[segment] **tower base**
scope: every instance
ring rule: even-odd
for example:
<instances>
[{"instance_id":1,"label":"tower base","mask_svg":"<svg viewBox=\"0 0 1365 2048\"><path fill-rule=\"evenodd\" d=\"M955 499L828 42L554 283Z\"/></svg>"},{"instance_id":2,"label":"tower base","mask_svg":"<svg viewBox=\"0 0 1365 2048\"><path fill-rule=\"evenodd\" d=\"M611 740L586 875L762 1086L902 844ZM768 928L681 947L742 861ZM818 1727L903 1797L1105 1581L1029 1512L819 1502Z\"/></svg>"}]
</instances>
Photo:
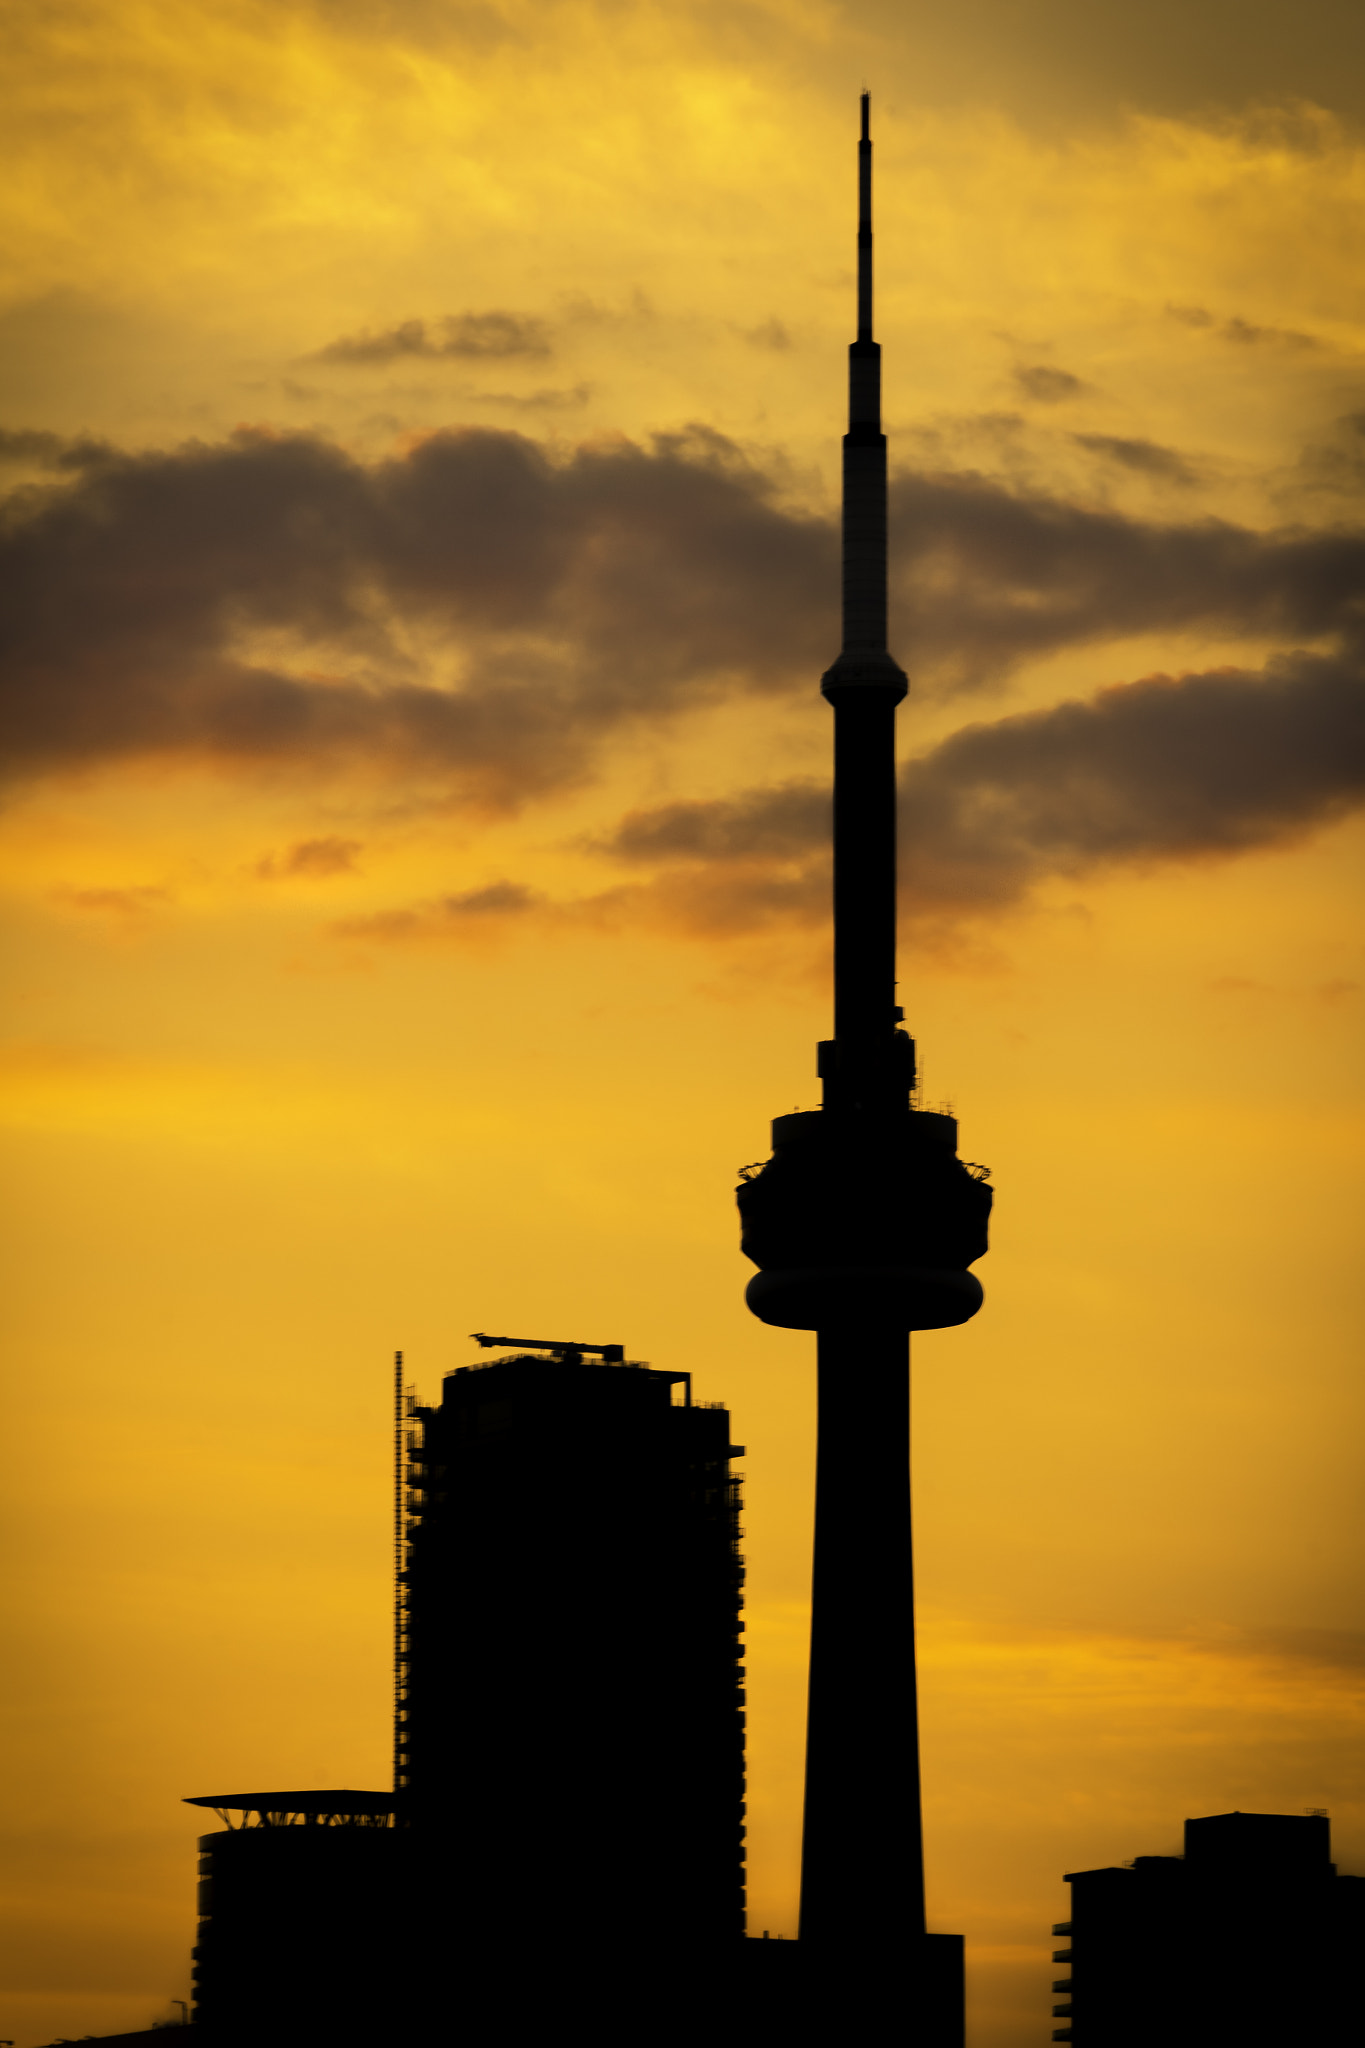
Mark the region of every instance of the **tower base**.
<instances>
[{"instance_id":1,"label":"tower base","mask_svg":"<svg viewBox=\"0 0 1365 2048\"><path fill-rule=\"evenodd\" d=\"M727 1994L721 2006L737 2023L734 2036L757 2048L829 2048L838 2043L888 2043L894 2048L965 2048L964 1937L928 1933L883 1946L874 1937L854 1946L824 1951L807 1942L746 1940L731 1981L717 1980Z\"/></svg>"}]
</instances>

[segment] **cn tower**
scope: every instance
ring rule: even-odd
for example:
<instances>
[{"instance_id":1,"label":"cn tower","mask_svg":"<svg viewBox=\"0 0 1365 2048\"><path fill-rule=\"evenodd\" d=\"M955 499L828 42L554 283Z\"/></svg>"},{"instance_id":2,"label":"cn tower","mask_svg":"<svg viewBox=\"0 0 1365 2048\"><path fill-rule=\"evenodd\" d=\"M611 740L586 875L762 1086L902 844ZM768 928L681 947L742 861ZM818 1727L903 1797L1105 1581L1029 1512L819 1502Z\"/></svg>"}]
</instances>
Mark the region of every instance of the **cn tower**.
<instances>
[{"instance_id":1,"label":"cn tower","mask_svg":"<svg viewBox=\"0 0 1365 2048\"><path fill-rule=\"evenodd\" d=\"M745 1297L753 1314L772 1326L818 1332L818 1434L811 1651L799 1940L812 1981L847 2009L859 2005L923 2048L961 2048L961 1938L926 1934L915 1658L909 1455L909 1332L964 1324L982 1305L982 1288L968 1267L986 1251L991 1188L958 1158L955 1118L913 1106L916 1055L897 996L896 711L909 686L887 646L887 452L881 420L881 349L873 337L872 173L868 94L862 95L859 152L857 335L849 350L849 423L843 446L843 648L820 685L834 712L834 1036L818 1047L823 1107L774 1119L772 1159L738 1190L743 1249L758 1268Z\"/></svg>"}]
</instances>

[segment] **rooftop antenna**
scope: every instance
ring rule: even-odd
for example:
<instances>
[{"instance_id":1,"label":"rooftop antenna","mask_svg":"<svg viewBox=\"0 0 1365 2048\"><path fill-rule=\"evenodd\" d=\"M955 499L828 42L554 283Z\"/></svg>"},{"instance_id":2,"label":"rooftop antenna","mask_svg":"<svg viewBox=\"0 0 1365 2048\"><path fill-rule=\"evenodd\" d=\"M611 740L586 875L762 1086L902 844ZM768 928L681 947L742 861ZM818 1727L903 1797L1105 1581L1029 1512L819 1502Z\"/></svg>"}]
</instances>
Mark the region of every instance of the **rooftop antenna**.
<instances>
[{"instance_id":1,"label":"rooftop antenna","mask_svg":"<svg viewBox=\"0 0 1365 2048\"><path fill-rule=\"evenodd\" d=\"M521 1351L540 1351L552 1354L559 1364L581 1365L585 1353L599 1357L603 1365L621 1365L625 1363L624 1346L617 1344L592 1344L575 1341L525 1339L495 1336L485 1333L471 1333L471 1339L484 1348L506 1348ZM651 1377L682 1385L684 1389L683 1406L692 1406L692 1372L645 1367L642 1361L633 1361L633 1369L648 1371Z\"/></svg>"},{"instance_id":2,"label":"rooftop antenna","mask_svg":"<svg viewBox=\"0 0 1365 2048\"><path fill-rule=\"evenodd\" d=\"M507 1348L531 1351L545 1351L556 1355L564 1363L580 1363L583 1354L598 1355L604 1364L624 1362L624 1346L619 1344L595 1344L569 1340L525 1339L490 1335L485 1333L470 1333L472 1340L484 1348Z\"/></svg>"}]
</instances>

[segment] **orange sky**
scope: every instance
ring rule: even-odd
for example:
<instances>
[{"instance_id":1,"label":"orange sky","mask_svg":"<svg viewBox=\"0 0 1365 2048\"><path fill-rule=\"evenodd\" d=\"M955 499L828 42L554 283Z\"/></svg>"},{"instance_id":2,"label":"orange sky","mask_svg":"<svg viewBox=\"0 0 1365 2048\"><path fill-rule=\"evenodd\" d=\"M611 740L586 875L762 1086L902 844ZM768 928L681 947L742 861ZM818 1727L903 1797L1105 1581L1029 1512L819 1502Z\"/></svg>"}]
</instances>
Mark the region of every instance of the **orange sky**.
<instances>
[{"instance_id":1,"label":"orange sky","mask_svg":"<svg viewBox=\"0 0 1365 2048\"><path fill-rule=\"evenodd\" d=\"M1365 408L1361 16L1349 5L972 5L676 4L46 2L14 9L0 353L8 638L5 853L9 1299L3 2032L19 2045L146 2024L188 1993L194 1793L261 1785L383 1784L388 1759L388 1369L396 1344L429 1395L479 1328L547 1329L690 1370L746 1443L752 1926L794 1932L813 1421L813 1343L747 1317L731 1190L776 1113L815 1102L814 1043L829 1030L820 793L830 738L817 677L835 649L834 518L843 349L850 335L855 94L871 85L877 146L879 327L886 351L908 860L902 991L928 1074L999 1189L981 1317L914 1344L930 1924L968 1935L971 2048L1024 2048L1051 2032L1047 1927L1067 1909L1061 1871L1174 1849L1186 1814L1329 1807L1340 1867L1364 1871L1358 1267L1347 1234L1359 1210L1361 517Z\"/></svg>"}]
</instances>

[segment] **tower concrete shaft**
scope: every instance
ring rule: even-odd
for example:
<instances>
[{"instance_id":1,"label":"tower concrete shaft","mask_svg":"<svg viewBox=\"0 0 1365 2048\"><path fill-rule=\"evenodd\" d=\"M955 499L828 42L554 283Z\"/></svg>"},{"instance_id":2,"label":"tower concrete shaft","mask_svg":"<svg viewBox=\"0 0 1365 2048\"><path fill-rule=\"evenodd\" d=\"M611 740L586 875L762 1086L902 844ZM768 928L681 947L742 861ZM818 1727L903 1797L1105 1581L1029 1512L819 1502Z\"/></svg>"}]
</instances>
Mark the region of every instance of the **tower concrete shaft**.
<instances>
[{"instance_id":1,"label":"tower concrete shaft","mask_svg":"<svg viewBox=\"0 0 1365 2048\"><path fill-rule=\"evenodd\" d=\"M858 1333L822 1330L818 1339L818 1435L811 1647L799 1938L840 1958L861 1954L903 1973L925 1925L914 1627L910 1496L908 1339L903 1329L891 1327Z\"/></svg>"}]
</instances>

